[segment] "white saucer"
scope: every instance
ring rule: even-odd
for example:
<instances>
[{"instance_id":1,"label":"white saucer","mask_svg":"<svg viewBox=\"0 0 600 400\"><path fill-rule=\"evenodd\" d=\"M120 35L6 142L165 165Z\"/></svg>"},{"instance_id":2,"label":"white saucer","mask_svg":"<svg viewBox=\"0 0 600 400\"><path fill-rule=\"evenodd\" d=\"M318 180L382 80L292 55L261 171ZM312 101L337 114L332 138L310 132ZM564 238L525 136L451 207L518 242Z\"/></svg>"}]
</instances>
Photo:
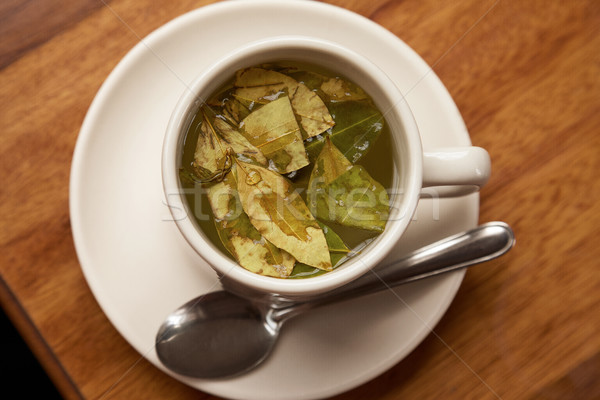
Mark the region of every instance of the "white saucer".
<instances>
[{"instance_id":1,"label":"white saucer","mask_svg":"<svg viewBox=\"0 0 600 400\"><path fill-rule=\"evenodd\" d=\"M178 376L164 369L157 358L153 347L156 331L168 313L190 299L219 287L215 273L186 243L171 220L162 192L160 162L163 136L171 111L185 88L205 66L228 51L249 41L278 34L306 34L338 42L355 49L382 67L406 95L421 130L424 147L470 145L469 136L455 104L439 80L420 57L399 39L375 23L348 11L316 2L294 1L221 2L196 10L174 20L151 34L129 52L109 76L92 103L81 130L73 159L70 192L71 220L76 248L84 274L95 297L110 320L127 341L154 365L186 384L221 397L265 400L310 399L332 396L367 382L396 364L421 342L446 311L461 283L464 271L397 288L396 293L387 292L327 307L291 321L284 327L280 341L271 357L259 368L243 376L226 380L195 380ZM476 226L479 196L475 194L464 198L438 201L422 200L402 244L391 258L434 240Z\"/></svg>"}]
</instances>

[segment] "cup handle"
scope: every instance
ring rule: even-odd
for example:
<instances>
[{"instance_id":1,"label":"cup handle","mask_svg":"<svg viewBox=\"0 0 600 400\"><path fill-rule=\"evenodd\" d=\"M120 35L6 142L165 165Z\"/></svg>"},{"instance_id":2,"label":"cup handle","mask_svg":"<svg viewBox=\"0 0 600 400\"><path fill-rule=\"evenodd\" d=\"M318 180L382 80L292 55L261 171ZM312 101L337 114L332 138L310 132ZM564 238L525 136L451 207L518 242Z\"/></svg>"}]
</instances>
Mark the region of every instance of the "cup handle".
<instances>
[{"instance_id":1,"label":"cup handle","mask_svg":"<svg viewBox=\"0 0 600 400\"><path fill-rule=\"evenodd\" d=\"M468 145L467 147L452 147L433 149L423 152L423 183L420 197L456 197L479 191L490 178L491 164L489 155L485 149Z\"/></svg>"}]
</instances>

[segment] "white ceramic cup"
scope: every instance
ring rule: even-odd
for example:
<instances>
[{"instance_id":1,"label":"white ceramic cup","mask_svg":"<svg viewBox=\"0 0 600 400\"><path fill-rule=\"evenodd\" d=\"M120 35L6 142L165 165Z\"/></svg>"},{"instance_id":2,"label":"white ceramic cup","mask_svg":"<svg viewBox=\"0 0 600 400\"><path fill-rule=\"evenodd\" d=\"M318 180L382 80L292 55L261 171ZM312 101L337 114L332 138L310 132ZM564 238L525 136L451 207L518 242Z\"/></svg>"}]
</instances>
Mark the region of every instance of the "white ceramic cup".
<instances>
[{"instance_id":1,"label":"white ceramic cup","mask_svg":"<svg viewBox=\"0 0 600 400\"><path fill-rule=\"evenodd\" d=\"M203 71L181 97L173 112L167 128L163 147L162 168L163 183L168 205L179 230L198 254L220 275L227 278L229 286L251 293L275 294L292 297L305 297L322 293L343 285L359 277L378 264L400 240L416 209L419 198L424 194L441 197L461 195L477 190L488 181L490 173L490 160L487 151L477 147L441 148L423 153L418 127L410 109L402 94L383 71L363 56L341 45L315 38L300 36L280 36L253 42L231 52ZM280 60L298 61L320 66L340 74L357 84L370 95L385 118L393 137L395 171L390 199L391 213L384 232L355 256L331 272L307 279L282 279L258 275L244 269L217 248L199 228L187 203L178 176L185 135L194 114L206 99L222 85L232 79L237 69Z\"/></svg>"}]
</instances>

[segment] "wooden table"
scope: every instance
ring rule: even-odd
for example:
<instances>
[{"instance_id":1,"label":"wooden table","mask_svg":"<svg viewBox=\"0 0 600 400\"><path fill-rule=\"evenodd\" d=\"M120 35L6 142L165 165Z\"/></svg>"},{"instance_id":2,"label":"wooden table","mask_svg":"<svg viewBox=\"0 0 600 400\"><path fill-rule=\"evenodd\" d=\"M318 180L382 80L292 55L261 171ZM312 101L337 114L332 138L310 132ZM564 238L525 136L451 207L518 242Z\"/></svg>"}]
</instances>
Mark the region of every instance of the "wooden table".
<instances>
[{"instance_id":1,"label":"wooden table","mask_svg":"<svg viewBox=\"0 0 600 400\"><path fill-rule=\"evenodd\" d=\"M469 271L450 309L428 338L403 361L371 382L335 398L344 399L433 399L442 398L565 399L600 398L600 144L600 2L593 0L549 1L488 0L425 1L417 0L328 0L380 23L411 46L433 67L456 101L471 134L473 143L489 150L493 165L493 177L481 193L481 221L504 220L516 231L517 245L509 254L485 267ZM0 148L2 172L0 254L2 303L65 398L211 398L168 377L142 358L117 332L104 315L84 280L74 249L69 220L68 188L71 157L82 120L99 86L118 62L140 39L173 18L212 1L86 0L10 0L0 3Z\"/></svg>"}]
</instances>

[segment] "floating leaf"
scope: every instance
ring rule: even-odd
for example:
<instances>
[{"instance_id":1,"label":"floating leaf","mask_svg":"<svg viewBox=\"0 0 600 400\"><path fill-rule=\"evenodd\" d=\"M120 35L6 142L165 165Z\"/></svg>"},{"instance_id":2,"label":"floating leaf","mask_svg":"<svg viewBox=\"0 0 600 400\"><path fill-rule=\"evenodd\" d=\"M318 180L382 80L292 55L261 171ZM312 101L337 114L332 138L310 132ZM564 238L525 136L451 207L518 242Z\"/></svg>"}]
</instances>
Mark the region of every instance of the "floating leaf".
<instances>
[{"instance_id":1,"label":"floating leaf","mask_svg":"<svg viewBox=\"0 0 600 400\"><path fill-rule=\"evenodd\" d=\"M251 113L248 107L234 97L228 99L224 103L222 112L224 117L226 117L228 121L236 126L239 126L240 122Z\"/></svg>"},{"instance_id":2,"label":"floating leaf","mask_svg":"<svg viewBox=\"0 0 600 400\"><path fill-rule=\"evenodd\" d=\"M193 183L198 183L202 184L214 182L221 182L230 171L232 166L232 158L233 158L231 149L227 149L223 164L216 171L212 172L200 166L194 161L191 166L192 172L182 169L179 177L191 178Z\"/></svg>"},{"instance_id":3,"label":"floating leaf","mask_svg":"<svg viewBox=\"0 0 600 400\"><path fill-rule=\"evenodd\" d=\"M335 78L330 78L322 83L320 87L321 91L325 94L330 101L353 101L367 99L368 97L364 91L359 87L348 81L339 77L333 77Z\"/></svg>"},{"instance_id":4,"label":"floating leaf","mask_svg":"<svg viewBox=\"0 0 600 400\"><path fill-rule=\"evenodd\" d=\"M329 250L331 262L334 269L344 261L345 261L351 252L350 250L339 236L328 226L320 222L318 222L324 233ZM289 277L292 278L304 278L316 276L325 273L325 271L319 269L302 263L296 263Z\"/></svg>"},{"instance_id":5,"label":"floating leaf","mask_svg":"<svg viewBox=\"0 0 600 400\"><path fill-rule=\"evenodd\" d=\"M298 261L323 270L331 270L332 266L327 244L323 231L308 209L306 205L289 181L277 173L262 167L237 161L237 187L241 203L253 226L268 240L279 248L288 252Z\"/></svg>"},{"instance_id":6,"label":"floating leaf","mask_svg":"<svg viewBox=\"0 0 600 400\"><path fill-rule=\"evenodd\" d=\"M218 117L214 119L214 126L216 131L218 132L224 146L231 148L239 157L244 157L250 159L255 162L262 165L267 165L267 159L263 153L256 147L252 144L236 129L223 120Z\"/></svg>"},{"instance_id":7,"label":"floating leaf","mask_svg":"<svg viewBox=\"0 0 600 400\"><path fill-rule=\"evenodd\" d=\"M240 121L248 115L250 111L246 105L236 99L234 93L234 89L231 83L209 98L204 105L209 107L203 107L201 111L205 113L206 109L213 110L220 109L220 115L223 117L233 125L237 127Z\"/></svg>"},{"instance_id":8,"label":"floating leaf","mask_svg":"<svg viewBox=\"0 0 600 400\"><path fill-rule=\"evenodd\" d=\"M235 90L234 94L236 98L248 104L255 102L265 104L276 99L282 94L289 91L288 87L294 88L298 83L292 78L278 72L260 68L252 68L244 69L237 71L234 83Z\"/></svg>"},{"instance_id":9,"label":"floating leaf","mask_svg":"<svg viewBox=\"0 0 600 400\"><path fill-rule=\"evenodd\" d=\"M289 99L285 96L271 102L250 114L241 122L242 134L270 160L271 168L280 173L287 173L301 168L308 165L308 161L299 128L292 110Z\"/></svg>"},{"instance_id":10,"label":"floating leaf","mask_svg":"<svg viewBox=\"0 0 600 400\"><path fill-rule=\"evenodd\" d=\"M205 170L207 174L211 174L219 170L225 157L226 148L222 146L214 129L213 129L205 116L199 128L199 133L194 156L194 162L196 166Z\"/></svg>"},{"instance_id":11,"label":"floating leaf","mask_svg":"<svg viewBox=\"0 0 600 400\"><path fill-rule=\"evenodd\" d=\"M288 76L278 72L259 68L248 68L237 72L234 84L236 88L235 95L238 100L250 102L266 103L275 100L285 93L288 93L293 110L299 121L304 138L313 137L333 127L335 123L327 108L319 96L303 84Z\"/></svg>"},{"instance_id":12,"label":"floating leaf","mask_svg":"<svg viewBox=\"0 0 600 400\"><path fill-rule=\"evenodd\" d=\"M308 71L304 69L298 69L288 68L290 69L280 71L283 73L308 87L311 91L320 90L320 87L323 82L328 79L325 75L320 74L313 71Z\"/></svg>"},{"instance_id":13,"label":"floating leaf","mask_svg":"<svg viewBox=\"0 0 600 400\"><path fill-rule=\"evenodd\" d=\"M342 225L360 228L378 232L382 232L385 227L389 212L389 199L387 193L381 184L374 180L362 166L352 165L327 137L324 148L317 159L309 181L307 192L309 201L309 207L318 218L327 221L332 221Z\"/></svg>"},{"instance_id":14,"label":"floating leaf","mask_svg":"<svg viewBox=\"0 0 600 400\"><path fill-rule=\"evenodd\" d=\"M203 120L200 126L198 138L195 151L193 167L197 176L203 180L208 181L213 180L213 177L222 176L227 173L231 165L231 160L228 156L228 149L237 154L262 165L267 165L267 160L260 150L254 146L240 133L226 122L217 117L211 118L205 113L203 113Z\"/></svg>"},{"instance_id":15,"label":"floating leaf","mask_svg":"<svg viewBox=\"0 0 600 400\"><path fill-rule=\"evenodd\" d=\"M258 274L282 278L289 276L295 263L295 259L288 253L278 248L268 241L256 230L243 210L239 200L234 172L228 173L224 180L211 186L208 191L208 199L213 212L215 225L218 234L223 244L241 266L250 271Z\"/></svg>"},{"instance_id":16,"label":"floating leaf","mask_svg":"<svg viewBox=\"0 0 600 400\"><path fill-rule=\"evenodd\" d=\"M320 154L315 163L315 165L311 174L311 179L313 176L317 176L322 180L324 184L329 185L340 176L352 168L353 164L333 145L329 137L326 137L324 146Z\"/></svg>"},{"instance_id":17,"label":"floating leaf","mask_svg":"<svg viewBox=\"0 0 600 400\"><path fill-rule=\"evenodd\" d=\"M312 90L317 91L324 101L351 101L364 100L370 98L361 88L350 81L340 77L330 77L313 71L301 70L295 70L297 71L283 72L302 83Z\"/></svg>"},{"instance_id":18,"label":"floating leaf","mask_svg":"<svg viewBox=\"0 0 600 400\"><path fill-rule=\"evenodd\" d=\"M381 113L370 102L362 101L360 102L348 101L336 103L330 103L329 108L336 121L335 127L326 134L322 135L306 140L305 147L310 161L314 162L323 147L325 141L325 137L330 136L333 143L352 163L356 163L359 159L367 153L374 144L382 131L384 124L384 119Z\"/></svg>"},{"instance_id":19,"label":"floating leaf","mask_svg":"<svg viewBox=\"0 0 600 400\"><path fill-rule=\"evenodd\" d=\"M327 108L318 94L312 91L302 84L298 84L294 91L290 92L292 106L295 112L300 118L300 125L302 126L305 138L313 137L333 127L335 123Z\"/></svg>"}]
</instances>

